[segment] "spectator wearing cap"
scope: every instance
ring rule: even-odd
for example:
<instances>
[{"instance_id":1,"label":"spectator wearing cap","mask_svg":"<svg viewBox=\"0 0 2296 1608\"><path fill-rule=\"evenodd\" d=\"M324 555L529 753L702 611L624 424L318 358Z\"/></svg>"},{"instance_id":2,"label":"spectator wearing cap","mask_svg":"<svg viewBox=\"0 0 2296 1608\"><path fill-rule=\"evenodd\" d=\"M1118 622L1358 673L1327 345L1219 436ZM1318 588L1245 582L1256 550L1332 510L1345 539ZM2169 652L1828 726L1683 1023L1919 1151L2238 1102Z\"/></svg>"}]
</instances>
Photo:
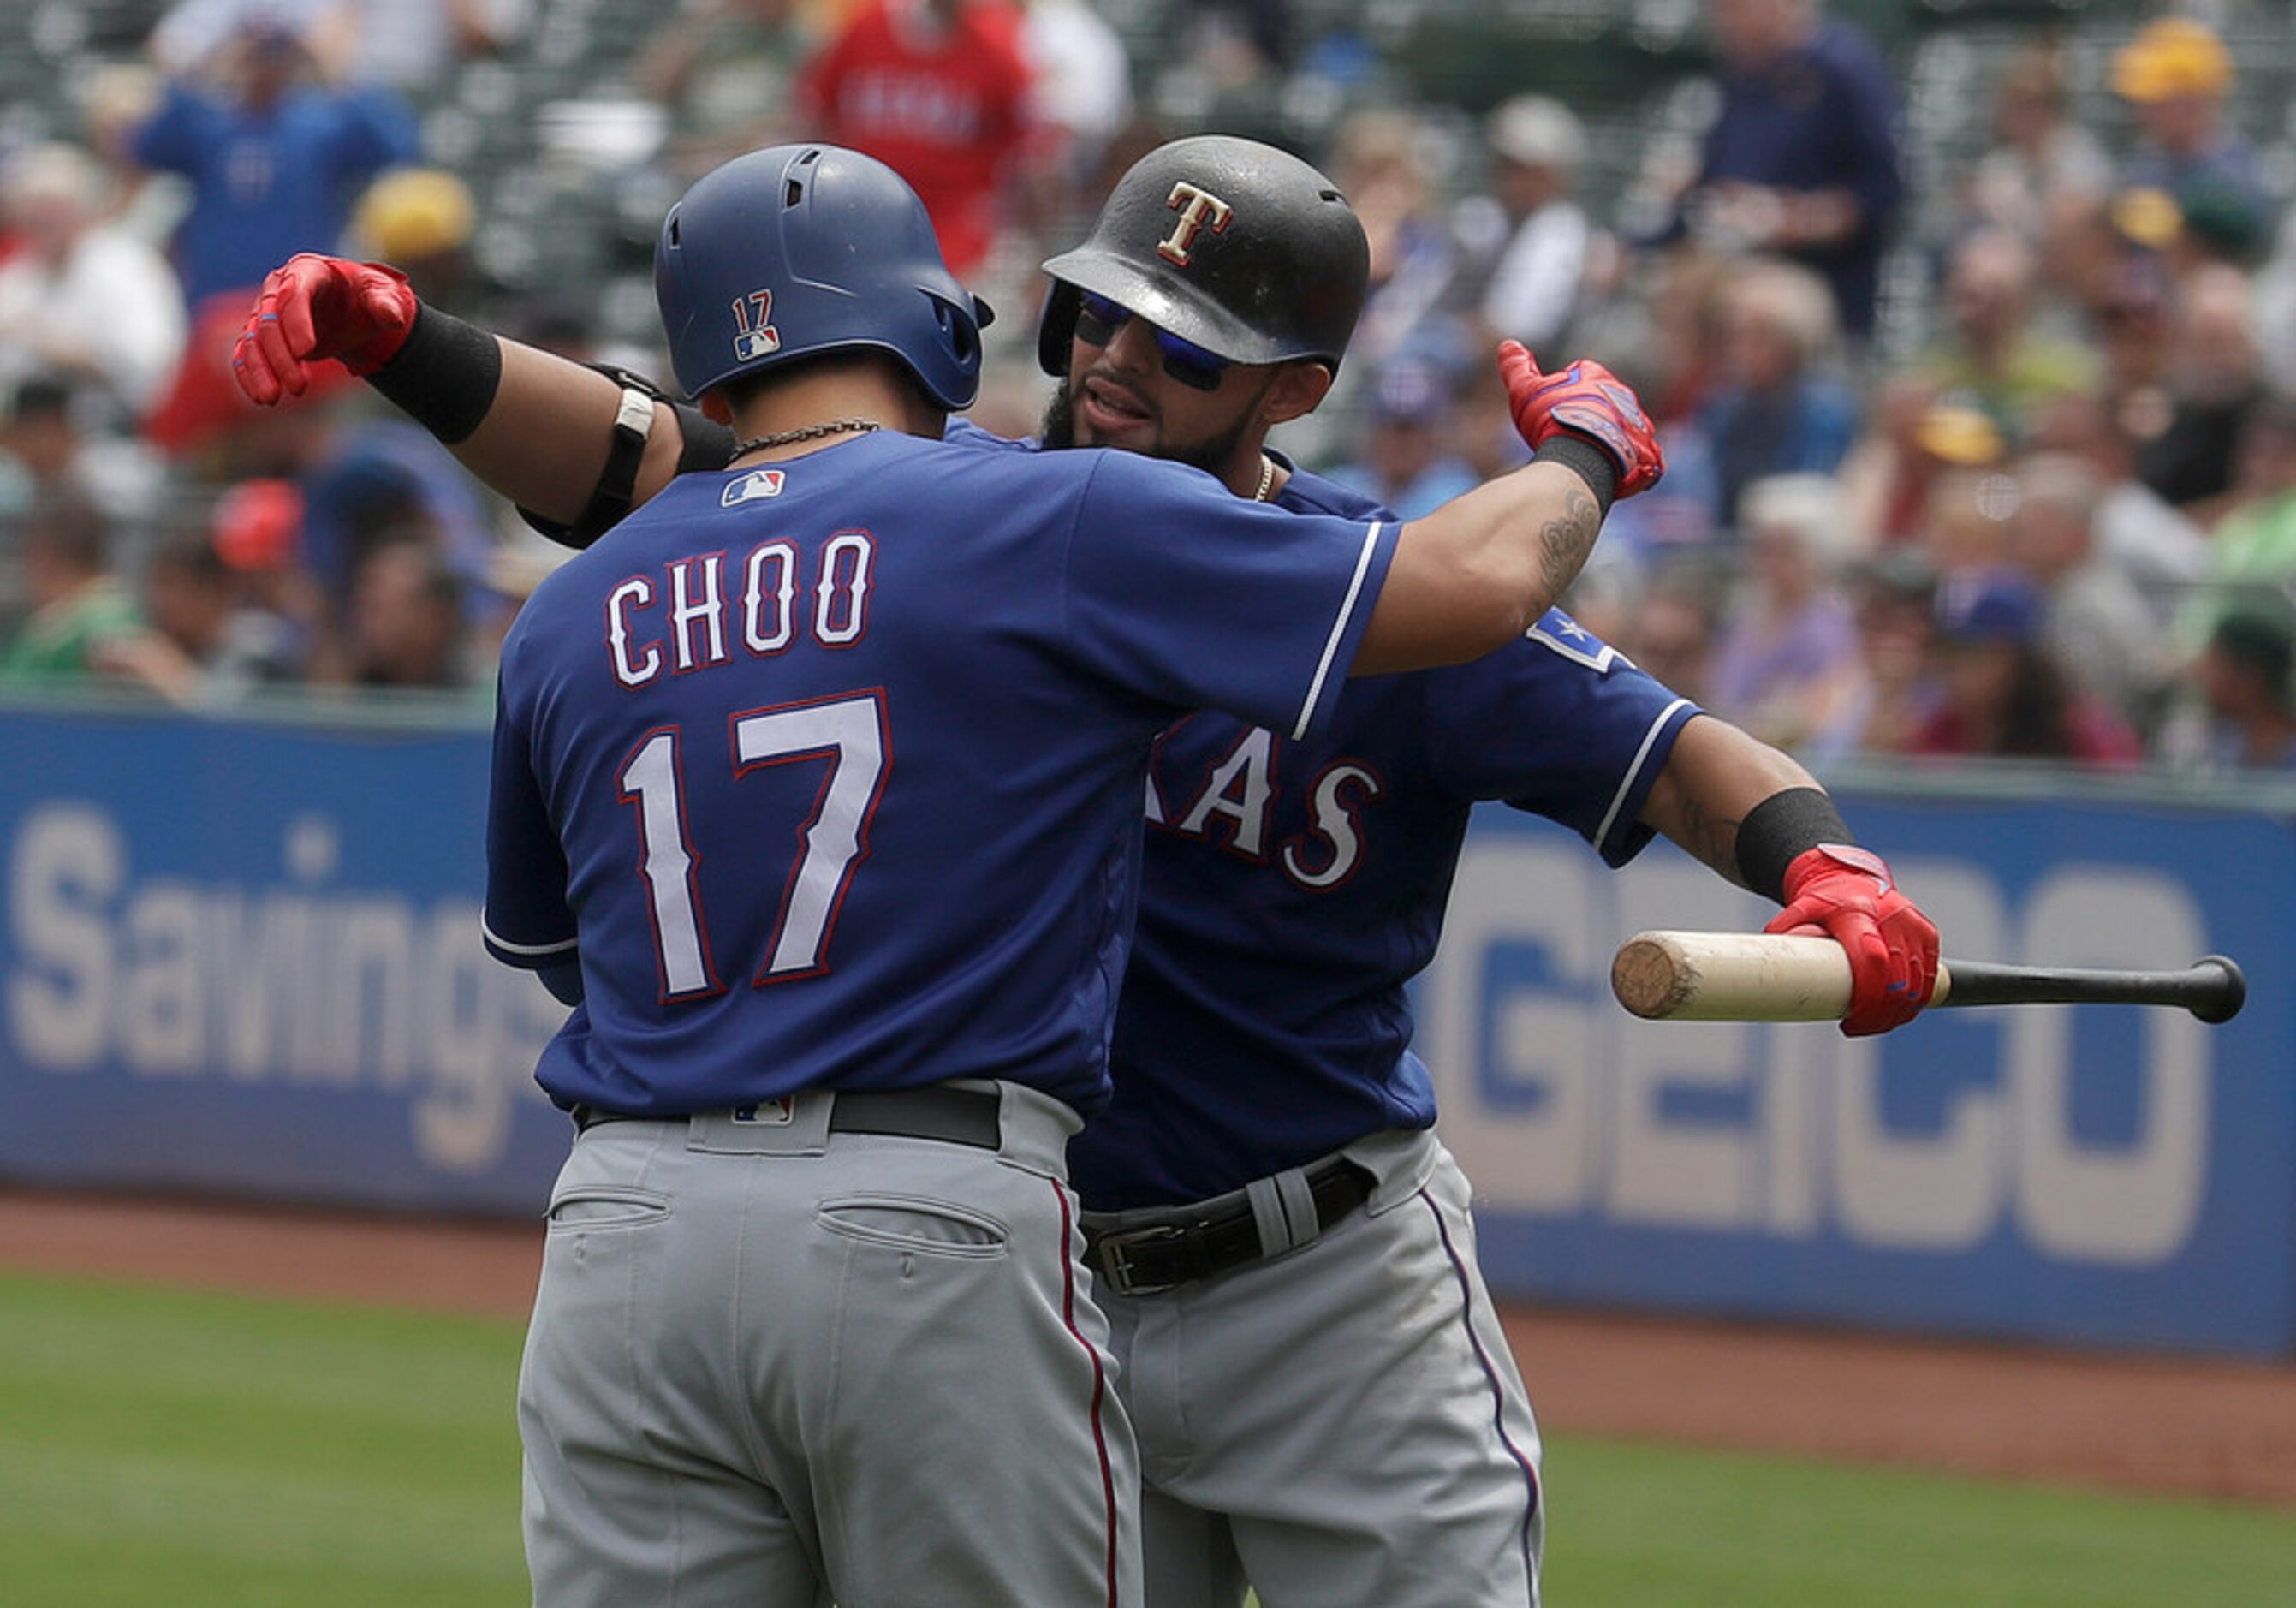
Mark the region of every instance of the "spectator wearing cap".
<instances>
[{"instance_id":1,"label":"spectator wearing cap","mask_svg":"<svg viewBox=\"0 0 2296 1608\"><path fill-rule=\"evenodd\" d=\"M1834 352L1837 331L1832 301L1823 283L1807 270L1780 259L1744 265L1722 293L1717 386L1698 414L1697 425L1707 444L1715 470L1715 521L1726 529L1738 526L1742 498L1749 486L1774 475L1830 474L1839 468L1858 433L1858 410L1854 392L1826 364Z\"/></svg>"},{"instance_id":2,"label":"spectator wearing cap","mask_svg":"<svg viewBox=\"0 0 2296 1608\"><path fill-rule=\"evenodd\" d=\"M0 268L0 389L42 372L66 374L86 397L102 398L115 421L128 424L150 405L181 360L186 324L173 274L163 258L141 240L104 220L111 187L110 176L93 155L73 145L41 145L16 158L6 170L4 191L9 228L21 246Z\"/></svg>"},{"instance_id":3,"label":"spectator wearing cap","mask_svg":"<svg viewBox=\"0 0 2296 1608\"><path fill-rule=\"evenodd\" d=\"M1916 373L1942 397L1984 412L2014 450L2029 439L2038 414L2056 398L2093 390L2102 379L2096 357L2085 346L2046 332L2034 319L2032 293L2036 258L2023 240L2004 229L1983 229L1964 238L1952 250L1945 291L1950 327L1945 335L1916 361Z\"/></svg>"},{"instance_id":4,"label":"spectator wearing cap","mask_svg":"<svg viewBox=\"0 0 2296 1608\"><path fill-rule=\"evenodd\" d=\"M1748 488L1742 505L1746 564L1744 581L1717 644L1709 690L1715 711L1775 746L1793 750L1835 720L1840 701L1850 685L1858 650L1855 617L1840 581L1851 554L1839 487L1826 475L1796 474L1761 480Z\"/></svg>"},{"instance_id":5,"label":"spectator wearing cap","mask_svg":"<svg viewBox=\"0 0 2296 1608\"><path fill-rule=\"evenodd\" d=\"M1933 515L1941 484L1956 474L1999 463L2006 452L2003 434L1988 415L1971 406L1941 398L1932 385L1915 375L1899 375L1887 381L1878 392L1866 431L1844 460L1840 472L1850 527L1884 544L1918 542Z\"/></svg>"},{"instance_id":6,"label":"spectator wearing cap","mask_svg":"<svg viewBox=\"0 0 2296 1608\"><path fill-rule=\"evenodd\" d=\"M237 482L217 497L209 513L209 541L234 575L237 611L233 626L235 652L258 663L258 681L299 679L308 674L316 634L325 615L324 596L302 560L304 504L301 489L291 480L258 476Z\"/></svg>"},{"instance_id":7,"label":"spectator wearing cap","mask_svg":"<svg viewBox=\"0 0 2296 1608\"><path fill-rule=\"evenodd\" d=\"M2115 93L2133 105L2144 138L2120 176L2124 190L2162 192L2183 215L2210 217L2215 230L2253 241L2263 239L2275 211L2253 149L2223 121L2223 103L2234 79L2234 63L2222 41L2206 24L2188 17L2157 18L2115 54L2111 78Z\"/></svg>"},{"instance_id":8,"label":"spectator wearing cap","mask_svg":"<svg viewBox=\"0 0 2296 1608\"><path fill-rule=\"evenodd\" d=\"M1871 337L1876 316L1880 265L1903 193L1896 127L1898 106L1891 74L1870 39L1848 21L1823 14L1813 0L1708 0L1707 15L1722 73L1722 107L1705 140L1699 174L1684 199L1678 226L1724 249L1784 254L1819 273L1833 291L1844 330L1859 343Z\"/></svg>"},{"instance_id":9,"label":"spectator wearing cap","mask_svg":"<svg viewBox=\"0 0 2296 1608\"><path fill-rule=\"evenodd\" d=\"M2099 766L2131 766L2140 761L2143 751L2133 731L2104 704L2075 688L2045 644L2046 599L2038 582L2020 570L2005 567L1948 576L1937 593L1936 638L1941 693L1939 706L1911 738L1910 751L1922 756L2050 759Z\"/></svg>"},{"instance_id":10,"label":"spectator wearing cap","mask_svg":"<svg viewBox=\"0 0 2296 1608\"><path fill-rule=\"evenodd\" d=\"M1539 354L1561 341L1578 308L1595 241L1594 229L1574 194L1586 158L1586 136L1578 119L1561 103L1546 96L1525 94L1502 103L1487 119L1484 135L1492 158L1488 200L1461 209L1460 232L1487 264L1480 275L1476 312L1488 332L1518 340Z\"/></svg>"},{"instance_id":11,"label":"spectator wearing cap","mask_svg":"<svg viewBox=\"0 0 2296 1608\"><path fill-rule=\"evenodd\" d=\"M1364 449L1359 463L1339 472L1334 477L1381 502L1403 521L1419 518L1477 485L1480 479L1462 455L1454 414L1455 390L1452 374L1439 364L1416 355L1391 358L1380 369L1372 389Z\"/></svg>"},{"instance_id":12,"label":"spectator wearing cap","mask_svg":"<svg viewBox=\"0 0 2296 1608\"><path fill-rule=\"evenodd\" d=\"M2210 759L2221 767L2296 772L2296 620L2285 595L2267 592L2234 603L2219 618L2190 674L2212 724Z\"/></svg>"},{"instance_id":13,"label":"spectator wearing cap","mask_svg":"<svg viewBox=\"0 0 2296 1608\"><path fill-rule=\"evenodd\" d=\"M357 256L385 262L405 273L421 300L449 308L467 303L475 271L468 250L476 221L476 203L469 187L456 176L439 168L404 167L380 176L365 191L353 214L349 235Z\"/></svg>"}]
</instances>

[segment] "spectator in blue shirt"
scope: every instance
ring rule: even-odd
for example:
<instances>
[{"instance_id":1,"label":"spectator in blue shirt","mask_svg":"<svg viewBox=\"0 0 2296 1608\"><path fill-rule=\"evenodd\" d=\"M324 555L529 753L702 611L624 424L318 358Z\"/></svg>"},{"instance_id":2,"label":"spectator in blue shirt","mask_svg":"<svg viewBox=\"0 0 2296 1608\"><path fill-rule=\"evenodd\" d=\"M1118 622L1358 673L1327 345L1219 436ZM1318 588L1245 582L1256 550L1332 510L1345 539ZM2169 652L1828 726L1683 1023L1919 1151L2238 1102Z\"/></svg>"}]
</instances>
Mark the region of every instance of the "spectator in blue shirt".
<instances>
[{"instance_id":1,"label":"spectator in blue shirt","mask_svg":"<svg viewBox=\"0 0 2296 1608\"><path fill-rule=\"evenodd\" d=\"M1798 473L1829 474L1838 469L1857 436L1860 423L1857 398L1846 382L1824 366L1836 342L1834 311L1825 286L1808 270L1775 258L1745 265L1723 292L1718 383L1696 417L1716 468L1716 522L1727 529L1738 525L1742 496L1750 484L1772 476Z\"/></svg>"},{"instance_id":2,"label":"spectator in blue shirt","mask_svg":"<svg viewBox=\"0 0 2296 1608\"><path fill-rule=\"evenodd\" d=\"M158 111L131 138L130 153L147 168L183 174L190 180L193 200L176 237L174 255L187 303L196 314L202 301L224 292L253 291L269 268L299 251L334 252L360 191L378 172L415 159L419 141L413 114L393 94L381 90L340 91L316 81L316 63L303 37L304 19L297 12L254 11L209 61L201 84L173 78Z\"/></svg>"},{"instance_id":3,"label":"spectator in blue shirt","mask_svg":"<svg viewBox=\"0 0 2296 1608\"><path fill-rule=\"evenodd\" d=\"M1377 374L1370 400L1369 421L1361 463L1336 471L1334 479L1380 501L1404 521L1419 518L1480 483L1480 478L1458 454L1454 410L1456 390L1454 376L1439 362L1408 352L1390 359Z\"/></svg>"},{"instance_id":4,"label":"spectator in blue shirt","mask_svg":"<svg viewBox=\"0 0 2296 1608\"><path fill-rule=\"evenodd\" d=\"M1844 330L1861 343L1873 333L1881 258L1902 192L1895 126L1896 97L1887 68L1873 43L1849 23L1822 15L1811 0L1709 0L1708 19L1722 68L1722 109L1706 139L1700 175L1685 200L1681 219L1693 234L1727 249L1784 254L1817 272L1832 289Z\"/></svg>"}]
</instances>

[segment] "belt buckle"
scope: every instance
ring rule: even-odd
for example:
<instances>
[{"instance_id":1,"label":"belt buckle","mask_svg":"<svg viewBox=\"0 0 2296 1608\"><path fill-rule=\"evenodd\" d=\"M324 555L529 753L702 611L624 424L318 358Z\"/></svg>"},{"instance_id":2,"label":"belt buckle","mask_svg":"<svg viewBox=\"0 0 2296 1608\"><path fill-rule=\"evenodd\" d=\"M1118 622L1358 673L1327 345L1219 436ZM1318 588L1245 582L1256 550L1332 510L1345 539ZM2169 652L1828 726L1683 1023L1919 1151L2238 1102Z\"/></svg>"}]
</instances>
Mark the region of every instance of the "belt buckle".
<instances>
[{"instance_id":1,"label":"belt buckle","mask_svg":"<svg viewBox=\"0 0 2296 1608\"><path fill-rule=\"evenodd\" d=\"M1186 1237L1187 1230L1178 1226L1160 1225L1101 1235L1093 1253L1100 1272L1115 1292L1127 1296L1155 1293L1177 1287L1183 1279L1154 1283L1136 1279L1129 1254L1137 1246L1177 1243Z\"/></svg>"}]
</instances>

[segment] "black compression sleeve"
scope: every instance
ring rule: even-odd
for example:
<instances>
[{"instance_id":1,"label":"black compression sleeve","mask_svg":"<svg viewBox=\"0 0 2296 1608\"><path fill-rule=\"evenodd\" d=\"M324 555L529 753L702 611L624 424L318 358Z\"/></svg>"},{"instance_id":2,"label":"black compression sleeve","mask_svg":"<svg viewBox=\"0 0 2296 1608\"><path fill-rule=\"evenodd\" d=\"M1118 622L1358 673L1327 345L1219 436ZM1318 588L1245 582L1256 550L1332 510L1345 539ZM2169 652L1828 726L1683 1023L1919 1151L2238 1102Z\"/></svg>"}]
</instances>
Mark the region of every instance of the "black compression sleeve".
<instances>
[{"instance_id":1,"label":"black compression sleeve","mask_svg":"<svg viewBox=\"0 0 2296 1608\"><path fill-rule=\"evenodd\" d=\"M1605 517L1614 500L1620 473L1608 453L1579 437L1557 433L1540 445L1534 453L1534 461L1559 463L1578 474L1587 482L1597 503L1599 513Z\"/></svg>"},{"instance_id":2,"label":"black compression sleeve","mask_svg":"<svg viewBox=\"0 0 2296 1608\"><path fill-rule=\"evenodd\" d=\"M467 439L491 410L500 383L503 358L497 340L489 332L420 302L406 340L389 362L368 377L370 385L449 447Z\"/></svg>"},{"instance_id":3,"label":"black compression sleeve","mask_svg":"<svg viewBox=\"0 0 2296 1608\"><path fill-rule=\"evenodd\" d=\"M1790 788L1773 794L1748 812L1738 829L1735 847L1739 873L1746 887L1784 904L1784 876L1788 865L1804 851L1825 843L1851 844L1856 841L1831 798L1818 787Z\"/></svg>"}]
</instances>

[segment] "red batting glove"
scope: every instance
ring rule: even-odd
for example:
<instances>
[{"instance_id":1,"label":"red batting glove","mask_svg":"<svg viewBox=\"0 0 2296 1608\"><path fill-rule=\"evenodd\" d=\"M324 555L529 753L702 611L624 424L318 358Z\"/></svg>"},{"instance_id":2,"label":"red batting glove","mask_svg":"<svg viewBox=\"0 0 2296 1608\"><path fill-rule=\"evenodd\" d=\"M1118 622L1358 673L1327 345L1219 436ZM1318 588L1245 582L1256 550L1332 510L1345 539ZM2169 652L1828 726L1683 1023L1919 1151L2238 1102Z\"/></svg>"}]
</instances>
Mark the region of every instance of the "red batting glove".
<instances>
[{"instance_id":1,"label":"red batting glove","mask_svg":"<svg viewBox=\"0 0 2296 1608\"><path fill-rule=\"evenodd\" d=\"M1850 845L1824 844L1804 851L1789 863L1784 876L1786 907L1765 928L1766 932L1830 937L1841 944L1849 958L1852 978L1850 1006L1842 1021L1842 1033L1852 1038L1885 1032L1909 1021L1930 999L1939 964L1939 936L1935 926L1896 887L1886 865L1872 852Z\"/></svg>"},{"instance_id":2,"label":"red batting glove","mask_svg":"<svg viewBox=\"0 0 2296 1608\"><path fill-rule=\"evenodd\" d=\"M1601 363L1582 359L1553 374L1542 373L1527 348L1510 339L1498 348L1499 368L1508 393L1513 420L1522 439L1535 450L1559 431L1584 438L1603 449L1619 468L1618 497L1630 496L1656 484L1664 472L1663 457L1652 426L1634 392Z\"/></svg>"},{"instance_id":3,"label":"red batting glove","mask_svg":"<svg viewBox=\"0 0 2296 1608\"><path fill-rule=\"evenodd\" d=\"M332 358L356 375L369 375L395 356L411 332L419 303L404 274L387 267L302 252L267 275L234 347L231 369L242 390L258 405L273 406L285 395L303 395L310 383L308 364Z\"/></svg>"}]
</instances>

